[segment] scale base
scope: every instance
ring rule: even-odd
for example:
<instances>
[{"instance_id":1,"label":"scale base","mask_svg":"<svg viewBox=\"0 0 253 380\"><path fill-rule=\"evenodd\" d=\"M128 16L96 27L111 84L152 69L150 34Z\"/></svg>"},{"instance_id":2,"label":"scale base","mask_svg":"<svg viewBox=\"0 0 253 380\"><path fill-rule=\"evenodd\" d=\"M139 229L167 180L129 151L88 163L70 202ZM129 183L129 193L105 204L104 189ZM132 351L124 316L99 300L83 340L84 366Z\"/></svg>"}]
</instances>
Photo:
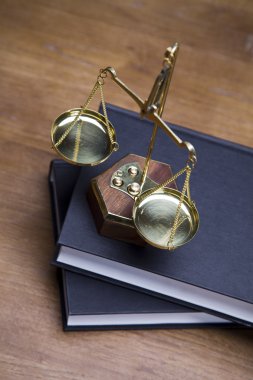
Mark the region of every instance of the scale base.
<instances>
[{"instance_id":1,"label":"scale base","mask_svg":"<svg viewBox=\"0 0 253 380\"><path fill-rule=\"evenodd\" d=\"M107 237L143 246L147 243L141 238L137 233L132 220L132 211L134 203L133 195L129 194L127 190L132 183L138 183L142 174L142 169L145 163L145 157L140 156L133 154L129 154L117 162L103 173L92 179L90 185L88 193L88 199L91 210L93 214L97 229L100 234ZM172 173L170 165L157 161L151 160L149 168L147 180L146 179L144 190L153 187L156 183L161 183L172 176ZM131 173L130 167L137 167L137 173ZM124 182L120 186L114 181L115 177L121 180L117 183ZM174 182L169 186L176 189L176 184Z\"/></svg>"}]
</instances>

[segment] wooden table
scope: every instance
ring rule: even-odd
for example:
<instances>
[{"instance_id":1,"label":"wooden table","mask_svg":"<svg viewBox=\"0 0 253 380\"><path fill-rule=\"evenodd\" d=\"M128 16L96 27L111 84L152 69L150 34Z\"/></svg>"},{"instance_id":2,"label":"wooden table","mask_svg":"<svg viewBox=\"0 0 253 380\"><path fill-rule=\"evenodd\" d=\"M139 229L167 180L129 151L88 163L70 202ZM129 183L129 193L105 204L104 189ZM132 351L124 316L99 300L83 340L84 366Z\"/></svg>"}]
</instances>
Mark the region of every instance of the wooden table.
<instances>
[{"instance_id":1,"label":"wooden table","mask_svg":"<svg viewBox=\"0 0 253 380\"><path fill-rule=\"evenodd\" d=\"M128 1L44 0L0 0L1 96L0 106L1 150L1 209L0 304L1 308L0 361L0 378L4 380L15 379L185 379L253 379L253 330L205 329L142 331L90 332L62 333L58 289L54 268L50 264L54 249L47 176L50 160L56 157L50 146L50 126L54 118L64 110L79 105L85 98L93 85L100 67L113 65L122 79L145 99L160 68L163 54L167 46L178 40L181 47L164 116L167 120L203 132L253 147L253 78L252 74L253 40L253 2L245 0L231 1L159 0L155 1L133 0ZM137 111L135 104L115 85L108 84L105 90L107 101Z\"/></svg>"}]
</instances>

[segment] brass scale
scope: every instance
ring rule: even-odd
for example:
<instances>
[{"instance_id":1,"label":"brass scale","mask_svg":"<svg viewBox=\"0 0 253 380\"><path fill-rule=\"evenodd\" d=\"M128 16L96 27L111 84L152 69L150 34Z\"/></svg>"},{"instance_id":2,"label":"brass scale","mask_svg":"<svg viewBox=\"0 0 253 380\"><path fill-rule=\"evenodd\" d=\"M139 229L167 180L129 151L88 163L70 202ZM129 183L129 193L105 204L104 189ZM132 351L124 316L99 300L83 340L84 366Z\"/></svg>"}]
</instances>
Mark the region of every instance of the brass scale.
<instances>
[{"instance_id":1,"label":"brass scale","mask_svg":"<svg viewBox=\"0 0 253 380\"><path fill-rule=\"evenodd\" d=\"M154 122L153 132L149 145L144 167L139 182L132 182L127 189L128 194L134 199L132 214L132 219L137 232L147 243L161 249L173 250L191 240L197 232L199 224L199 215L194 202L191 198L189 182L191 173L197 162L196 151L191 143L180 139L161 118L165 103L179 48L177 43L166 49L162 69L155 81L148 99L144 101L124 84L117 76L115 69L111 67L101 69L94 86L84 105L67 111L62 114L54 121L51 131L51 138L53 147L62 158L71 163L84 166L93 166L102 163L115 151L119 149L114 128L108 118L103 92L103 86L109 73L112 80L128 94L139 105L141 115ZM150 162L158 127L162 128L171 139L181 148L187 148L188 156L185 167L162 183L149 188L145 187ZM90 109L89 106L96 92L100 92L103 114ZM181 175L186 176L181 191L167 187ZM110 185L121 191L122 179L115 177ZM131 175L135 175L136 168L130 165Z\"/></svg>"}]
</instances>

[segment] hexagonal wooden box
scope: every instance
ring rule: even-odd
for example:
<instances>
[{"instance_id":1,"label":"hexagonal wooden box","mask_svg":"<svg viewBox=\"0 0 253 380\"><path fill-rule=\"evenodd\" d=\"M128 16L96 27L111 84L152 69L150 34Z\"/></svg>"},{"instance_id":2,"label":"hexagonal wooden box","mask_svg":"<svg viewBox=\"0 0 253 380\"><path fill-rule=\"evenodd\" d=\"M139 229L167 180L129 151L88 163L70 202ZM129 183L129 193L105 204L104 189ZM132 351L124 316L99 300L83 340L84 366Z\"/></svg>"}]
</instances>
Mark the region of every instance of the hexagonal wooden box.
<instances>
[{"instance_id":1,"label":"hexagonal wooden box","mask_svg":"<svg viewBox=\"0 0 253 380\"><path fill-rule=\"evenodd\" d=\"M88 201L94 217L98 232L104 236L140 245L145 245L145 243L136 231L132 218L132 211L134 200L130 195L118 188L112 187L112 179L115 173L120 173L120 168L130 164L143 168L145 162L145 158L134 154L129 154L117 162L110 168L100 175L92 179L88 193ZM171 166L151 159L148 174L149 180L154 181L154 184L161 183L172 176ZM175 188L176 188L175 181L169 186ZM132 181L136 181L134 177ZM131 177L129 180L131 184Z\"/></svg>"}]
</instances>

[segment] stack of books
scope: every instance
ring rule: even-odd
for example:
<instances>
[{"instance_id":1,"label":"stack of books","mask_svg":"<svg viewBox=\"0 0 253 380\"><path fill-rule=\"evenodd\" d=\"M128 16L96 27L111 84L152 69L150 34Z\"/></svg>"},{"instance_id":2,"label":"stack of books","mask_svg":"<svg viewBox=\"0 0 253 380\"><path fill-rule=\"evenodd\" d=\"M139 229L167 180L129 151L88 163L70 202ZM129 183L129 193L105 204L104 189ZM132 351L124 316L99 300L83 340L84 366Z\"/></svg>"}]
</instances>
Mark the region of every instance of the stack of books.
<instances>
[{"instance_id":1,"label":"stack of books","mask_svg":"<svg viewBox=\"0 0 253 380\"><path fill-rule=\"evenodd\" d=\"M141 247L104 237L97 233L96 226L86 196L90 181L128 153L133 153L145 156L148 143L152 130L152 124L139 118L138 114L108 105L108 117L116 129L120 150L109 158L105 163L97 167L81 168L66 163L60 160L54 160L50 167L49 180L52 199L52 209L57 245L54 263L58 268L64 329L69 330L98 329L157 328L211 326L253 326L253 212L252 201L253 179L252 173L253 157L252 149L192 131L182 127L169 125L183 140L191 141L197 150L199 161L191 180L191 192L200 214L200 228L195 238L188 244L171 253L149 246ZM172 143L168 148L168 140L164 138L163 132L159 131L156 141L155 159L171 164L175 173L184 164L184 152Z\"/></svg>"}]
</instances>

